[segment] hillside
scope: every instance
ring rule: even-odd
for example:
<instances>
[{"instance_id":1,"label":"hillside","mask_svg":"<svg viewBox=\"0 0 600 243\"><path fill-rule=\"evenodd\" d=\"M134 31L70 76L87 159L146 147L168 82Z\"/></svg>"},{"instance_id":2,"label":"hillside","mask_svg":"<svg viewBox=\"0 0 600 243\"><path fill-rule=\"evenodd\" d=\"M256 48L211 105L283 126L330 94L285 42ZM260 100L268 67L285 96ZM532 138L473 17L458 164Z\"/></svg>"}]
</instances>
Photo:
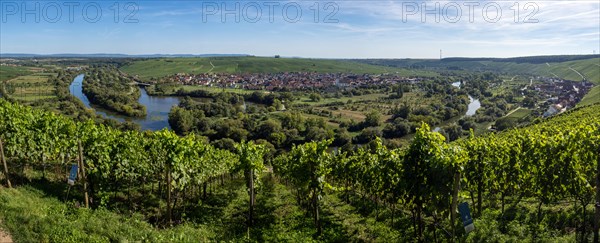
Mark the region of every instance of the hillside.
<instances>
[{"instance_id":1,"label":"hillside","mask_svg":"<svg viewBox=\"0 0 600 243\"><path fill-rule=\"evenodd\" d=\"M293 72L350 73L371 73L375 74L384 73L398 73L409 76L416 75L434 75L434 72L420 71L414 72L406 69L373 65L341 60L317 59L289 58L251 57L211 57L209 58L167 58L151 59L136 61L121 68L123 72L133 75L137 75L143 80L147 80L153 77L162 77L178 73L206 73L210 72L215 73L266 73Z\"/></svg>"},{"instance_id":2,"label":"hillside","mask_svg":"<svg viewBox=\"0 0 600 243\"><path fill-rule=\"evenodd\" d=\"M393 67L418 69L419 70L448 71L493 72L508 75L529 75L551 77L555 77L563 79L578 81L585 79L597 85L600 85L600 57L597 55L584 55L580 56L553 56L531 57L509 58L502 59L494 58L447 58L440 60L398 59L376 59L354 60L361 63ZM600 102L600 88L596 87L584 98L582 105Z\"/></svg>"},{"instance_id":3,"label":"hillside","mask_svg":"<svg viewBox=\"0 0 600 243\"><path fill-rule=\"evenodd\" d=\"M560 78L572 80L582 80L582 77L576 72L579 72L586 77L589 81L600 84L600 57L596 56L576 56L577 58L570 56L558 56L551 58L531 57L499 59L491 58L446 58L441 60L407 59L374 59L354 60L361 63L393 67L443 71L455 71L459 70L470 71L488 71L515 75L519 74L534 75L553 77L555 76Z\"/></svg>"},{"instance_id":4,"label":"hillside","mask_svg":"<svg viewBox=\"0 0 600 243\"><path fill-rule=\"evenodd\" d=\"M16 241L146 241L187 241L201 237L209 241L241 241L248 237L256 241L311 241L338 242L371 241L423 241L500 242L527 239L546 242L573 241L579 237L590 239L592 220L585 212L590 209L598 186L595 182L600 136L598 128L600 105L578 108L523 128L445 143L444 138L424 124L417 131L413 140L403 148L387 149L378 138L361 149L341 153L328 151L331 140L301 144L275 158L264 158L264 147L251 143L236 143L234 153L217 149L194 135L180 137L168 131L150 132L123 132L89 122L79 123L57 115L0 100L0 131L9 165L9 176L17 189L0 189L0 219ZM78 143L71 137L79 137L87 170L71 190L65 182L68 174L64 169L74 162L73 157L64 158L64 151L77 151ZM449 217L452 208L457 206L450 201L469 203L475 220L475 233L465 234L458 219ZM86 185L96 189L89 191L91 209L81 209ZM256 203L247 204L256 189ZM263 160L272 163L272 169L264 168ZM241 173L254 165L255 173ZM254 187L249 181L259 182L261 187Z\"/></svg>"}]
</instances>

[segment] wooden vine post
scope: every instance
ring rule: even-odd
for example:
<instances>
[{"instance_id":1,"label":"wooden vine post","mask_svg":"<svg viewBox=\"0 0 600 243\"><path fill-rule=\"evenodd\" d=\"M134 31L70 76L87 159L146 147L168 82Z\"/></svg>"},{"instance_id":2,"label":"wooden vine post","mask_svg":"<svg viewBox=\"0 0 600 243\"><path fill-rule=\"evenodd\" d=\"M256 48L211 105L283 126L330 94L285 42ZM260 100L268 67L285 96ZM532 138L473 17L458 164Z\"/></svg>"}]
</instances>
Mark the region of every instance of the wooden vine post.
<instances>
[{"instance_id":1,"label":"wooden vine post","mask_svg":"<svg viewBox=\"0 0 600 243\"><path fill-rule=\"evenodd\" d=\"M250 228L253 224L253 213L255 201L254 188L254 171L255 170L251 169L249 171L249 182L248 180L249 186L249 192L250 196L249 207L248 225Z\"/></svg>"},{"instance_id":2,"label":"wooden vine post","mask_svg":"<svg viewBox=\"0 0 600 243\"><path fill-rule=\"evenodd\" d=\"M596 185L595 206L595 210L593 236L593 242L598 243L600 239L599 239L600 217L600 151L598 151L597 165L596 172Z\"/></svg>"},{"instance_id":3,"label":"wooden vine post","mask_svg":"<svg viewBox=\"0 0 600 243\"><path fill-rule=\"evenodd\" d=\"M172 225L172 217L171 198L171 193L172 189L171 180L171 166L168 162L167 167L167 212L168 216L169 224Z\"/></svg>"},{"instance_id":4,"label":"wooden vine post","mask_svg":"<svg viewBox=\"0 0 600 243\"><path fill-rule=\"evenodd\" d=\"M3 165L4 169L4 173L7 183L8 188L12 188L11 182L10 182L9 178L8 169L5 156L4 153L3 146L3 142L1 138L0 141L0 155Z\"/></svg>"},{"instance_id":5,"label":"wooden vine post","mask_svg":"<svg viewBox=\"0 0 600 243\"><path fill-rule=\"evenodd\" d=\"M460 173L461 172L457 171L454 176L454 187L452 197L451 214L451 218L452 236L455 237L456 235L455 228L456 230L455 224L456 226L456 215L458 200L458 194L460 186Z\"/></svg>"},{"instance_id":6,"label":"wooden vine post","mask_svg":"<svg viewBox=\"0 0 600 243\"><path fill-rule=\"evenodd\" d=\"M88 208L89 208L89 197L87 187L87 176L85 171L85 167L83 159L83 151L82 146L80 141L78 141L79 158L78 160L79 166L81 170L81 175L83 182L83 187L85 202L85 207Z\"/></svg>"}]
</instances>

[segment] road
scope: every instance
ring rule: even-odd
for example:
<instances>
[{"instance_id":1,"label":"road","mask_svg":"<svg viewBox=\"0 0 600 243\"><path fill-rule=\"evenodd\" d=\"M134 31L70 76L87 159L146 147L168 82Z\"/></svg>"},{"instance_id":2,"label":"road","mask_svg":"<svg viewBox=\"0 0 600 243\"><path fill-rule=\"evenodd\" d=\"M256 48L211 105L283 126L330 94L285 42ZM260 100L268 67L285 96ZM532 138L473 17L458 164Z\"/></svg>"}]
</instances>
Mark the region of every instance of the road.
<instances>
[{"instance_id":1,"label":"road","mask_svg":"<svg viewBox=\"0 0 600 243\"><path fill-rule=\"evenodd\" d=\"M506 114L504 117L506 117L510 115L515 112L521 108L521 106L520 106L515 109Z\"/></svg>"},{"instance_id":2,"label":"road","mask_svg":"<svg viewBox=\"0 0 600 243\"><path fill-rule=\"evenodd\" d=\"M528 87L532 86L532 80L534 79L530 78L530 82L529 85L524 86L521 90L522 91L526 90Z\"/></svg>"},{"instance_id":3,"label":"road","mask_svg":"<svg viewBox=\"0 0 600 243\"><path fill-rule=\"evenodd\" d=\"M208 72L209 74L215 67L212 63L212 61L209 61L209 62L212 67Z\"/></svg>"},{"instance_id":4,"label":"road","mask_svg":"<svg viewBox=\"0 0 600 243\"><path fill-rule=\"evenodd\" d=\"M580 76L581 76L582 80L586 80L585 76L583 75L579 72L571 67L569 67L569 69L575 72Z\"/></svg>"}]
</instances>

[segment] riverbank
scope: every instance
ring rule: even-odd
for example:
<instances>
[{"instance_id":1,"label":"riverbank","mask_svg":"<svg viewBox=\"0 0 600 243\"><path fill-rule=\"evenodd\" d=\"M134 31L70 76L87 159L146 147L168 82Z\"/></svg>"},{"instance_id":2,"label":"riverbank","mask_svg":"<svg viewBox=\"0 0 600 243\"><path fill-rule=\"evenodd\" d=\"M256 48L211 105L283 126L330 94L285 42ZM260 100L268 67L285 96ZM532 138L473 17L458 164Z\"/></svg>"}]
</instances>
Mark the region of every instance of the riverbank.
<instances>
[{"instance_id":1,"label":"riverbank","mask_svg":"<svg viewBox=\"0 0 600 243\"><path fill-rule=\"evenodd\" d=\"M114 119L121 122L132 122L139 125L142 130L150 130L155 131L163 129L171 129L171 128L168 122L168 115L171 108L179 104L179 97L150 96L144 88L137 86L140 95L136 102L144 106L147 114L142 117L130 117L93 105L88 98L83 92L82 88L84 77L84 75L80 75L74 78L69 88L71 94L79 99L88 108L92 108L100 115L105 118Z\"/></svg>"},{"instance_id":2,"label":"riverbank","mask_svg":"<svg viewBox=\"0 0 600 243\"><path fill-rule=\"evenodd\" d=\"M130 78L120 74L117 69L111 68L94 68L86 71L86 81L83 90L89 101L104 108L129 117L145 117L147 114L146 107L140 104L138 100L140 96L140 92L131 85L132 81Z\"/></svg>"}]
</instances>

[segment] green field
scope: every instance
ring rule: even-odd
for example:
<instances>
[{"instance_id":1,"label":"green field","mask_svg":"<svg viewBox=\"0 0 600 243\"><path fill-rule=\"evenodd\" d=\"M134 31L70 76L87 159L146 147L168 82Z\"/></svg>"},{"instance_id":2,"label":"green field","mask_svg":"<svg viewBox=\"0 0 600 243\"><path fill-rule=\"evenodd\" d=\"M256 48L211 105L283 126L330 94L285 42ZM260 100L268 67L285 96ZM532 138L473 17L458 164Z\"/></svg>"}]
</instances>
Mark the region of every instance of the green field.
<instances>
[{"instance_id":1,"label":"green field","mask_svg":"<svg viewBox=\"0 0 600 243\"><path fill-rule=\"evenodd\" d=\"M55 85L47 81L52 77L56 75L52 73L35 73L30 75L19 76L11 79L5 82L5 88L9 91L8 94L12 98L24 101L34 101L44 99L48 99L55 98Z\"/></svg>"},{"instance_id":2,"label":"green field","mask_svg":"<svg viewBox=\"0 0 600 243\"><path fill-rule=\"evenodd\" d=\"M577 104L581 106L585 105L588 105L600 102L600 85L591 89L588 93L588 94Z\"/></svg>"},{"instance_id":3,"label":"green field","mask_svg":"<svg viewBox=\"0 0 600 243\"><path fill-rule=\"evenodd\" d=\"M25 67L15 66L17 67L9 66L0 66L0 82L12 79L20 76L27 75L33 73L31 69L32 68Z\"/></svg>"},{"instance_id":4,"label":"green field","mask_svg":"<svg viewBox=\"0 0 600 243\"><path fill-rule=\"evenodd\" d=\"M255 92L255 90L250 90L231 88L226 88L212 87L196 85L168 85L170 86L163 87L164 93L161 95L173 95L180 89L182 89L188 92L199 90L202 90L215 93L222 92L224 91L227 92L239 94L246 94ZM154 91L154 86L150 86L146 88L150 91Z\"/></svg>"},{"instance_id":5,"label":"green field","mask_svg":"<svg viewBox=\"0 0 600 243\"><path fill-rule=\"evenodd\" d=\"M588 80L596 84L600 84L600 58L590 58L590 59L553 63L545 63L541 64L525 63L490 61L472 61L452 62L446 65L453 66L459 66L468 70L475 71L479 70L484 71L494 71L502 73L506 73L512 75L522 74L531 75L536 75L548 77L556 77L569 80L579 81L583 79L577 72L581 73Z\"/></svg>"},{"instance_id":6,"label":"green field","mask_svg":"<svg viewBox=\"0 0 600 243\"><path fill-rule=\"evenodd\" d=\"M505 117L513 119L515 119L519 120L522 119L531 114L531 110L523 108L518 108L516 111Z\"/></svg>"},{"instance_id":7,"label":"green field","mask_svg":"<svg viewBox=\"0 0 600 243\"><path fill-rule=\"evenodd\" d=\"M319 105L325 105L331 103L335 103L333 102L340 103L338 102L346 103L349 101L353 102L362 101L374 101L378 99L379 98L383 98L388 96L387 94L379 93L375 93L373 94L359 95L351 97L345 96L338 98L322 98L321 100L317 101L312 101L309 97L309 95L302 96L296 103L301 104L306 104L318 106Z\"/></svg>"},{"instance_id":8,"label":"green field","mask_svg":"<svg viewBox=\"0 0 600 243\"><path fill-rule=\"evenodd\" d=\"M153 77L159 78L179 73L188 73L192 74L205 73L266 73L293 72L350 73L370 73L374 74L389 73L397 73L404 76L419 75L435 75L435 73L427 71L415 71L404 69L365 64L350 61L321 59L283 58L257 57L213 57L209 58L171 58L151 59L133 62L132 64L122 67L121 70L132 75L136 75L143 80L148 80Z\"/></svg>"},{"instance_id":9,"label":"green field","mask_svg":"<svg viewBox=\"0 0 600 243\"><path fill-rule=\"evenodd\" d=\"M469 72L481 72L490 71L510 76L519 75L533 75L551 77L555 77L578 81L583 79L577 72L581 73L588 80L600 85L600 58L591 56L575 56L580 59L571 61L561 61L565 59L553 57L550 58L542 56L540 57L533 57L505 59L455 58L442 59L442 61L429 59L377 59L357 60L358 62L365 63L407 68L414 67L421 69L429 70ZM524 60L528 58L533 59L537 59L536 62Z\"/></svg>"}]
</instances>

